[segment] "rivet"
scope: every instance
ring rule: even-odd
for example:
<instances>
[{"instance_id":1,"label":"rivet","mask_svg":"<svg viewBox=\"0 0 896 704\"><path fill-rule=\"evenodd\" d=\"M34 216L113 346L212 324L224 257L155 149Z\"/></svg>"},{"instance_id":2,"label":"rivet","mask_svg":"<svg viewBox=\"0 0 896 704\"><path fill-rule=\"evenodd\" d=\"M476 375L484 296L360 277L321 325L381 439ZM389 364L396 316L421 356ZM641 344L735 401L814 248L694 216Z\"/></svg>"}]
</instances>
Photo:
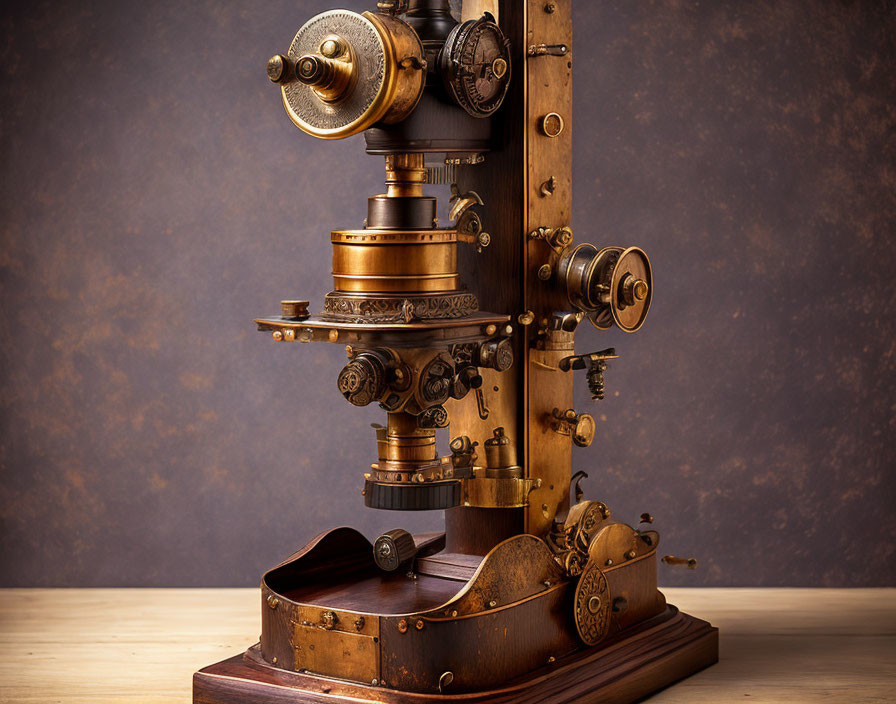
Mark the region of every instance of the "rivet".
<instances>
[{"instance_id":1,"label":"rivet","mask_svg":"<svg viewBox=\"0 0 896 704\"><path fill-rule=\"evenodd\" d=\"M489 607L492 608L494 608L497 604L496 600L491 600L489 603Z\"/></svg>"},{"instance_id":2,"label":"rivet","mask_svg":"<svg viewBox=\"0 0 896 704\"><path fill-rule=\"evenodd\" d=\"M635 555L637 554L635 550L631 550L625 554L628 559L632 559L637 556Z\"/></svg>"},{"instance_id":3,"label":"rivet","mask_svg":"<svg viewBox=\"0 0 896 704\"><path fill-rule=\"evenodd\" d=\"M548 660L546 661L550 664L555 662L556 660L557 659L553 656L549 656Z\"/></svg>"},{"instance_id":4,"label":"rivet","mask_svg":"<svg viewBox=\"0 0 896 704\"><path fill-rule=\"evenodd\" d=\"M272 664L277 664L278 660L278 659L276 656L272 658Z\"/></svg>"},{"instance_id":5,"label":"rivet","mask_svg":"<svg viewBox=\"0 0 896 704\"><path fill-rule=\"evenodd\" d=\"M321 54L329 58L335 57L338 53L340 48L338 42L333 39L327 39L322 44L320 48Z\"/></svg>"},{"instance_id":6,"label":"rivet","mask_svg":"<svg viewBox=\"0 0 896 704\"><path fill-rule=\"evenodd\" d=\"M406 621L406 620L403 619L398 622L398 629L400 633L406 633L408 629L408 625Z\"/></svg>"},{"instance_id":7,"label":"rivet","mask_svg":"<svg viewBox=\"0 0 896 704\"><path fill-rule=\"evenodd\" d=\"M279 601L273 594L269 594L267 598L267 604L272 610L277 608Z\"/></svg>"},{"instance_id":8,"label":"rivet","mask_svg":"<svg viewBox=\"0 0 896 704\"><path fill-rule=\"evenodd\" d=\"M512 325L507 325L504 329L504 331L506 335L510 335L513 333L513 329Z\"/></svg>"},{"instance_id":9,"label":"rivet","mask_svg":"<svg viewBox=\"0 0 896 704\"><path fill-rule=\"evenodd\" d=\"M543 264L537 271L537 277L542 281L546 281L551 278L552 270L550 264Z\"/></svg>"},{"instance_id":10,"label":"rivet","mask_svg":"<svg viewBox=\"0 0 896 704\"><path fill-rule=\"evenodd\" d=\"M288 329L283 331L283 338L287 341L293 341L295 338L295 329Z\"/></svg>"},{"instance_id":11,"label":"rivet","mask_svg":"<svg viewBox=\"0 0 896 704\"><path fill-rule=\"evenodd\" d=\"M555 12L556 8L556 4L552 2L548 2L544 7L544 11L549 14L551 14Z\"/></svg>"},{"instance_id":12,"label":"rivet","mask_svg":"<svg viewBox=\"0 0 896 704\"><path fill-rule=\"evenodd\" d=\"M281 341L283 338L283 334L280 330L277 330L273 331L272 336L275 341Z\"/></svg>"},{"instance_id":13,"label":"rivet","mask_svg":"<svg viewBox=\"0 0 896 704\"><path fill-rule=\"evenodd\" d=\"M423 621L418 619L415 624L416 629L421 631L424 627L424 623Z\"/></svg>"},{"instance_id":14,"label":"rivet","mask_svg":"<svg viewBox=\"0 0 896 704\"><path fill-rule=\"evenodd\" d=\"M329 331L328 337L331 343L332 342L337 342L339 335L338 330L333 329Z\"/></svg>"},{"instance_id":15,"label":"rivet","mask_svg":"<svg viewBox=\"0 0 896 704\"><path fill-rule=\"evenodd\" d=\"M379 682L377 682L379 681L375 678L371 680L371 685L373 686L377 686Z\"/></svg>"},{"instance_id":16,"label":"rivet","mask_svg":"<svg viewBox=\"0 0 896 704\"><path fill-rule=\"evenodd\" d=\"M495 334L497 329L495 325L493 324L489 324L485 329L485 334L490 336Z\"/></svg>"}]
</instances>

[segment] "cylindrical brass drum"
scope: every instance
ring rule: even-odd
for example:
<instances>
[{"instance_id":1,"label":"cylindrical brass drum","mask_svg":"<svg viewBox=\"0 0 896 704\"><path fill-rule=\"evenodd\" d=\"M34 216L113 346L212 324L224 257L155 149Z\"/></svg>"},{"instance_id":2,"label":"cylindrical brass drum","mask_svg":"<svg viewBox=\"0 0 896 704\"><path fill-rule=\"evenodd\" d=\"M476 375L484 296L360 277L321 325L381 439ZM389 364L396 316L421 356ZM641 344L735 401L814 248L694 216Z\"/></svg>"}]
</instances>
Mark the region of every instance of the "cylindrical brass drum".
<instances>
[{"instance_id":1,"label":"cylindrical brass drum","mask_svg":"<svg viewBox=\"0 0 896 704\"><path fill-rule=\"evenodd\" d=\"M388 426L377 440L380 472L408 472L406 475L389 477L394 481L411 480L411 476L420 469L429 467L438 461L434 429L423 429L418 426L417 418L407 413L388 413Z\"/></svg>"},{"instance_id":2,"label":"cylindrical brass drum","mask_svg":"<svg viewBox=\"0 0 896 704\"><path fill-rule=\"evenodd\" d=\"M446 230L354 230L332 232L334 289L338 292L359 293L436 293L457 291L460 287L457 265L457 232Z\"/></svg>"}]
</instances>

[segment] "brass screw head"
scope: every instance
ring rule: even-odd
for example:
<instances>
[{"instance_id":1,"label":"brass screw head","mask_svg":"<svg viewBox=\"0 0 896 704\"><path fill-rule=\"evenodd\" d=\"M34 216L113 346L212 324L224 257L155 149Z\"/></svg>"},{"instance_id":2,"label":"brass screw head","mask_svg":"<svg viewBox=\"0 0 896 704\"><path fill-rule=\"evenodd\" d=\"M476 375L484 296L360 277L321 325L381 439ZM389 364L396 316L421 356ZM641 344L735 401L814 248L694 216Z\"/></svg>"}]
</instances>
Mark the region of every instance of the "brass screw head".
<instances>
[{"instance_id":1,"label":"brass screw head","mask_svg":"<svg viewBox=\"0 0 896 704\"><path fill-rule=\"evenodd\" d=\"M635 299L641 301L645 300L649 291L648 286L646 282L640 279L639 279L633 284L632 291Z\"/></svg>"},{"instance_id":2,"label":"brass screw head","mask_svg":"<svg viewBox=\"0 0 896 704\"><path fill-rule=\"evenodd\" d=\"M549 14L551 14L555 12L556 8L556 4L552 2L548 2L544 7L544 11Z\"/></svg>"},{"instance_id":3,"label":"brass screw head","mask_svg":"<svg viewBox=\"0 0 896 704\"><path fill-rule=\"evenodd\" d=\"M278 330L274 330L272 334L272 338L276 341L281 341L283 338L283 333Z\"/></svg>"},{"instance_id":4,"label":"brass screw head","mask_svg":"<svg viewBox=\"0 0 896 704\"><path fill-rule=\"evenodd\" d=\"M406 620L403 619L398 622L398 629L400 633L406 633L408 629L408 625Z\"/></svg>"},{"instance_id":5,"label":"brass screw head","mask_svg":"<svg viewBox=\"0 0 896 704\"><path fill-rule=\"evenodd\" d=\"M497 327L493 324L489 324L485 329L485 334L490 336L495 334L497 330Z\"/></svg>"},{"instance_id":6,"label":"brass screw head","mask_svg":"<svg viewBox=\"0 0 896 704\"><path fill-rule=\"evenodd\" d=\"M424 623L423 621L418 619L415 624L416 629L421 631L424 627Z\"/></svg>"},{"instance_id":7,"label":"brass screw head","mask_svg":"<svg viewBox=\"0 0 896 704\"><path fill-rule=\"evenodd\" d=\"M295 330L291 329L288 329L283 332L283 339L289 341L293 341L295 338Z\"/></svg>"},{"instance_id":8,"label":"brass screw head","mask_svg":"<svg viewBox=\"0 0 896 704\"><path fill-rule=\"evenodd\" d=\"M287 60L283 55L277 54L268 59L266 72L269 78L272 82L277 83L283 79L286 72Z\"/></svg>"},{"instance_id":9,"label":"brass screw head","mask_svg":"<svg viewBox=\"0 0 896 704\"><path fill-rule=\"evenodd\" d=\"M338 330L333 329L329 331L328 335L328 339L332 342L336 342L338 341L338 337L339 335Z\"/></svg>"},{"instance_id":10,"label":"brass screw head","mask_svg":"<svg viewBox=\"0 0 896 704\"><path fill-rule=\"evenodd\" d=\"M320 45L320 53L327 58L333 58L339 54L341 48L338 41L334 38L328 38Z\"/></svg>"},{"instance_id":11,"label":"brass screw head","mask_svg":"<svg viewBox=\"0 0 896 704\"><path fill-rule=\"evenodd\" d=\"M538 278L542 281L546 281L550 279L552 272L550 264L545 264L538 268L537 274Z\"/></svg>"}]
</instances>

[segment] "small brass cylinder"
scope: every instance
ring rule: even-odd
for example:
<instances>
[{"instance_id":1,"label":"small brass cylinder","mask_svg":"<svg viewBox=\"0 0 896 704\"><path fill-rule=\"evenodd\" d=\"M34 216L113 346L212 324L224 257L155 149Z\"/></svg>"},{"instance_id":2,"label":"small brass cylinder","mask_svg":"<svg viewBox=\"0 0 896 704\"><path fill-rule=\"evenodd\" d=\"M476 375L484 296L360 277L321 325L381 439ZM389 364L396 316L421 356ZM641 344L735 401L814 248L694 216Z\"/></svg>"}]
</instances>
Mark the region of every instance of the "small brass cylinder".
<instances>
[{"instance_id":1,"label":"small brass cylinder","mask_svg":"<svg viewBox=\"0 0 896 704\"><path fill-rule=\"evenodd\" d=\"M328 58L319 54L305 54L296 60L295 68L296 78L302 83L313 88L316 94L324 101L328 103L336 103L345 98L353 80L353 66L351 61Z\"/></svg>"},{"instance_id":2,"label":"small brass cylinder","mask_svg":"<svg viewBox=\"0 0 896 704\"><path fill-rule=\"evenodd\" d=\"M380 456L381 469L412 472L430 466L437 461L435 430L419 428L415 416L402 412L388 414L387 428L382 439L378 436L378 448Z\"/></svg>"},{"instance_id":3,"label":"small brass cylinder","mask_svg":"<svg viewBox=\"0 0 896 704\"><path fill-rule=\"evenodd\" d=\"M387 155L385 159L387 195L389 197L419 197L423 195L422 187L426 179L426 169L424 165L424 153L400 153Z\"/></svg>"}]
</instances>

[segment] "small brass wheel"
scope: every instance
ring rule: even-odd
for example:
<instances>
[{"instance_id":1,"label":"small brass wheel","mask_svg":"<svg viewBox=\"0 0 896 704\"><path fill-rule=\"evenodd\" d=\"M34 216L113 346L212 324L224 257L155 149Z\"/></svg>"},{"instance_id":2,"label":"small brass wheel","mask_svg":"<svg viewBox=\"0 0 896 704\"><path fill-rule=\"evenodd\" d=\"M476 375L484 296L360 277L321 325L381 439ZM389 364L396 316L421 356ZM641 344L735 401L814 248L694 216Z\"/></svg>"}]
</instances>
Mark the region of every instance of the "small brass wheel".
<instances>
[{"instance_id":1,"label":"small brass wheel","mask_svg":"<svg viewBox=\"0 0 896 704\"><path fill-rule=\"evenodd\" d=\"M594 561L589 561L580 577L575 591L574 610L574 617L578 634L584 643L589 646L594 646L605 638L609 630L610 623L611 601L609 589L606 577Z\"/></svg>"}]
</instances>

